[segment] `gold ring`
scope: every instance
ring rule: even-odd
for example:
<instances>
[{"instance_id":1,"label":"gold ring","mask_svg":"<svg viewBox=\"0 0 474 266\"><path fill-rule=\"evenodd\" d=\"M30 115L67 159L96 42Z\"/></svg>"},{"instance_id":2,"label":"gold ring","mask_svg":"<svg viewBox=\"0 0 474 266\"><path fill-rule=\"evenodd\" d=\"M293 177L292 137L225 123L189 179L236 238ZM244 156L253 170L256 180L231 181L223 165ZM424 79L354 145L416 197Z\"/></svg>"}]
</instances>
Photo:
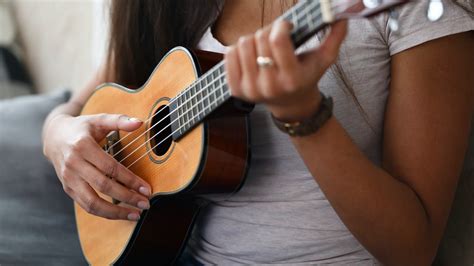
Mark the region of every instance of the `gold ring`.
<instances>
[{"instance_id":1,"label":"gold ring","mask_svg":"<svg viewBox=\"0 0 474 266\"><path fill-rule=\"evenodd\" d=\"M272 58L268 57L258 56L257 59L257 65L262 68L272 67L274 64L274 62Z\"/></svg>"}]
</instances>

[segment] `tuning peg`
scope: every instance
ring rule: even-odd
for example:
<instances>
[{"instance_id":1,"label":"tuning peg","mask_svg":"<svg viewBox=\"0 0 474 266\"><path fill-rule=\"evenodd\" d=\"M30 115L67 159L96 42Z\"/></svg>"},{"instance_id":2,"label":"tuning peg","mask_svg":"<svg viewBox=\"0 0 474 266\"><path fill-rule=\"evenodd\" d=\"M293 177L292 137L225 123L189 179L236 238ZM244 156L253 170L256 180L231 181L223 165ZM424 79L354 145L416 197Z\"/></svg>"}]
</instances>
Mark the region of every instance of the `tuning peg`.
<instances>
[{"instance_id":1,"label":"tuning peg","mask_svg":"<svg viewBox=\"0 0 474 266\"><path fill-rule=\"evenodd\" d=\"M363 3L365 7L370 8L374 8L380 5L381 4L381 0L363 0Z\"/></svg>"},{"instance_id":2,"label":"tuning peg","mask_svg":"<svg viewBox=\"0 0 474 266\"><path fill-rule=\"evenodd\" d=\"M399 30L399 23L398 19L399 15L398 12L393 9L391 9L389 13L389 17L388 24L391 30L395 32Z\"/></svg>"},{"instance_id":3,"label":"tuning peg","mask_svg":"<svg viewBox=\"0 0 474 266\"><path fill-rule=\"evenodd\" d=\"M429 20L434 22L435 21L439 20L442 16L444 12L443 2L442 4L441 0L430 0L428 11L427 15Z\"/></svg>"}]
</instances>

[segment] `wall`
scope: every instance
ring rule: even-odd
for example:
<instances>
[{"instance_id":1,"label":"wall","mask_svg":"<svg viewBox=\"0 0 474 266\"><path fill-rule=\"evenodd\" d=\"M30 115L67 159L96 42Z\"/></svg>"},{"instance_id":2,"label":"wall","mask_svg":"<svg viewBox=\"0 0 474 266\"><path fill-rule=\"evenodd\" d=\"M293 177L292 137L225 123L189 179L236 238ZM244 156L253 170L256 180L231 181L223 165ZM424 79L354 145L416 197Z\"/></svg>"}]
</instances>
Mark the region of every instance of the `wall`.
<instances>
[{"instance_id":1,"label":"wall","mask_svg":"<svg viewBox=\"0 0 474 266\"><path fill-rule=\"evenodd\" d=\"M106 35L106 6L103 0L13 0L13 13L19 29L19 37L25 52L24 56L38 92L46 92L56 89L65 87L75 90L81 89L86 84L103 60Z\"/></svg>"}]
</instances>

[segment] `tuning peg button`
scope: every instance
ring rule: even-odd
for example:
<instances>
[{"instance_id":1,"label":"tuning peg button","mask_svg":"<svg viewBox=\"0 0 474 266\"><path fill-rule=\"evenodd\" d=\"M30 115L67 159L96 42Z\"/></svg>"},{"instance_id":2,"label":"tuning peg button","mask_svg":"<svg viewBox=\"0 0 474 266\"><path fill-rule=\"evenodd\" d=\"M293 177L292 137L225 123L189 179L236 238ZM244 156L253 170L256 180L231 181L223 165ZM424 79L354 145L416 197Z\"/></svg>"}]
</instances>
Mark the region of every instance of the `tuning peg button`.
<instances>
[{"instance_id":1,"label":"tuning peg button","mask_svg":"<svg viewBox=\"0 0 474 266\"><path fill-rule=\"evenodd\" d=\"M365 7L370 8L374 8L380 5L381 4L381 0L363 0L363 3Z\"/></svg>"},{"instance_id":2,"label":"tuning peg button","mask_svg":"<svg viewBox=\"0 0 474 266\"><path fill-rule=\"evenodd\" d=\"M398 12L392 9L389 14L388 25L389 26L391 30L395 32L399 30L399 23L398 19L399 15Z\"/></svg>"},{"instance_id":3,"label":"tuning peg button","mask_svg":"<svg viewBox=\"0 0 474 266\"><path fill-rule=\"evenodd\" d=\"M442 16L444 12L443 2L442 4L441 0L430 0L428 11L428 13L427 15L429 20L434 22L435 21L439 20Z\"/></svg>"}]
</instances>

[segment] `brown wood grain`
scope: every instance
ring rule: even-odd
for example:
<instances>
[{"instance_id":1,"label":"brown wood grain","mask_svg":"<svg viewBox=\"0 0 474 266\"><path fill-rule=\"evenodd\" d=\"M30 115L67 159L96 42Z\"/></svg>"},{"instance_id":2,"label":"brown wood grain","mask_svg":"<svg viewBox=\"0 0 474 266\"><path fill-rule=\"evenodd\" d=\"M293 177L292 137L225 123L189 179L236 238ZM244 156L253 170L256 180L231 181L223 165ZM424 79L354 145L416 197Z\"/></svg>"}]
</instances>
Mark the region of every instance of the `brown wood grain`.
<instances>
[{"instance_id":1,"label":"brown wood grain","mask_svg":"<svg viewBox=\"0 0 474 266\"><path fill-rule=\"evenodd\" d=\"M200 193L231 193L237 191L243 183L248 167L249 156L247 111L237 108L232 108L233 104L230 102L223 115L211 116L172 145L168 151L161 156L151 153L129 168L150 183L153 193L151 209L143 214L139 222L109 220L88 214L76 204L75 209L78 232L83 252L88 262L93 265L109 265L117 262L122 265L171 264L181 252L188 239L202 202L197 196ZM193 57L183 49L175 49L162 61L143 88L135 92L110 84L100 88L91 96L81 114L114 113L124 114L146 121L161 105L166 103L196 79L197 75ZM139 147L148 140L147 134L134 143L132 141L151 126L147 123L127 138L125 132L120 132L122 139L121 146L126 148L122 158L136 149L139 151L123 162L127 167L152 147ZM212 64L208 53L205 62L207 68ZM99 193L105 200L112 201L111 199Z\"/></svg>"},{"instance_id":2,"label":"brown wood grain","mask_svg":"<svg viewBox=\"0 0 474 266\"><path fill-rule=\"evenodd\" d=\"M157 68L149 80L141 90L133 93L120 89L113 85L107 85L97 90L88 101L82 112L82 115L104 113L113 113L125 114L131 117L136 117L145 121L149 118L151 110L157 101L164 97L172 98L196 79L197 75L192 61L188 54L181 50L176 50L167 57ZM194 129L178 142L173 144L175 146L162 157L169 157L163 162L158 164L154 162L147 156L130 168L134 173L143 178L151 185L153 194L157 195L163 193L176 193L188 185L191 181L199 165L203 148L204 127L200 125ZM136 222L109 220L88 214L76 204L75 208L78 231L83 252L90 264L95 265L108 265L115 260L122 252L136 226ZM147 129L150 125L146 124L122 142L122 146L125 146ZM124 161L123 165L128 165L148 150L144 146L134 155ZM127 148L124 153L129 154L147 140L144 136ZM111 202L109 197L101 196ZM127 133L120 132L121 137Z\"/></svg>"}]
</instances>

